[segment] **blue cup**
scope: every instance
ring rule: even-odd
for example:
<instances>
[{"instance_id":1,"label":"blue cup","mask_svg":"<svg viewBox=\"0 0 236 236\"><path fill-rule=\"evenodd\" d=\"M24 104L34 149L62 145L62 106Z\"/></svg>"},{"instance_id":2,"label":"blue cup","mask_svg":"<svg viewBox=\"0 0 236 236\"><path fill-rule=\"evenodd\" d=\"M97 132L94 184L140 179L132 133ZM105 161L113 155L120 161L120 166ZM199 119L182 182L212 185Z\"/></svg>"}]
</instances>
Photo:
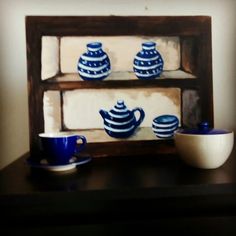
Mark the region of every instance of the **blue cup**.
<instances>
[{"instance_id":1,"label":"blue cup","mask_svg":"<svg viewBox=\"0 0 236 236\"><path fill-rule=\"evenodd\" d=\"M71 134L59 133L41 133L39 135L41 143L43 154L48 163L52 165L64 165L69 164L72 157L78 155L84 148L87 142L85 137L80 135ZM78 147L78 141L81 140L82 142Z\"/></svg>"}]
</instances>

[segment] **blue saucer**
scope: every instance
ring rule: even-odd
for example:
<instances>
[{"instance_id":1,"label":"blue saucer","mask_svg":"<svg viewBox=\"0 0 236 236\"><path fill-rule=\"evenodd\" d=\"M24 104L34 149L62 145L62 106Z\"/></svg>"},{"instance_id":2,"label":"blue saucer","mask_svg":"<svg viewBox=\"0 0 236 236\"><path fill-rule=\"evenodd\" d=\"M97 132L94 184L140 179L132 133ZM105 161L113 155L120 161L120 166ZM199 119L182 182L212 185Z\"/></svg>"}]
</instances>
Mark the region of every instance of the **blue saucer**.
<instances>
[{"instance_id":1,"label":"blue saucer","mask_svg":"<svg viewBox=\"0 0 236 236\"><path fill-rule=\"evenodd\" d=\"M70 163L63 165L52 165L48 163L46 159L42 159L39 164L37 161L37 163L29 159L28 158L27 162L31 168L37 168L49 171L58 172L66 171L74 169L78 166L81 165L85 164L91 161L93 159L89 156L79 157L81 156L75 157L75 156L71 158Z\"/></svg>"}]
</instances>

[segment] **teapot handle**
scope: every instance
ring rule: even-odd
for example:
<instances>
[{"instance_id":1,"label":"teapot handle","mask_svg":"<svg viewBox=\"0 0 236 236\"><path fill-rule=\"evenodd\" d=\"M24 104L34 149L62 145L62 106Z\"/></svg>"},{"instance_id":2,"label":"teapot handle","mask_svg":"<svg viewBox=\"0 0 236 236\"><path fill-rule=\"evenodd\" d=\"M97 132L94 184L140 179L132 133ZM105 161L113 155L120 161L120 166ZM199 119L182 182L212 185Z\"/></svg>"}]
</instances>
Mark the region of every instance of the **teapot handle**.
<instances>
[{"instance_id":1,"label":"teapot handle","mask_svg":"<svg viewBox=\"0 0 236 236\"><path fill-rule=\"evenodd\" d=\"M143 120L145 116L145 113L143 109L141 108L134 108L132 111L133 115L134 114L135 118L136 118L135 114L133 113L137 112L137 110L140 114L138 119L136 119L136 121L135 125L136 127L140 125Z\"/></svg>"}]
</instances>

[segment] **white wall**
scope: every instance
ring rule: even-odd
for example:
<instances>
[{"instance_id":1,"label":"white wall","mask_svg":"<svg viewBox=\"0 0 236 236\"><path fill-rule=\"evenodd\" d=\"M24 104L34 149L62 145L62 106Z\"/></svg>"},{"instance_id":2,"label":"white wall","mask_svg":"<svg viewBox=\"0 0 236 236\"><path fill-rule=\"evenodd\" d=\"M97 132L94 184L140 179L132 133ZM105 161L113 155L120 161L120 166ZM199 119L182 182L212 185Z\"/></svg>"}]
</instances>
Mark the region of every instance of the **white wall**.
<instances>
[{"instance_id":1,"label":"white wall","mask_svg":"<svg viewBox=\"0 0 236 236\"><path fill-rule=\"evenodd\" d=\"M25 15L134 15L211 15L213 22L212 26L213 40L213 70L215 122L216 127L231 129L236 130L236 93L233 91L236 90L236 13L235 15L236 4L236 0L148 0L144 1L138 0L121 0L117 1L107 0L66 0L1 0L0 3L0 108L0 169L10 163L29 150L28 121L27 84L25 36Z\"/></svg>"}]
</instances>

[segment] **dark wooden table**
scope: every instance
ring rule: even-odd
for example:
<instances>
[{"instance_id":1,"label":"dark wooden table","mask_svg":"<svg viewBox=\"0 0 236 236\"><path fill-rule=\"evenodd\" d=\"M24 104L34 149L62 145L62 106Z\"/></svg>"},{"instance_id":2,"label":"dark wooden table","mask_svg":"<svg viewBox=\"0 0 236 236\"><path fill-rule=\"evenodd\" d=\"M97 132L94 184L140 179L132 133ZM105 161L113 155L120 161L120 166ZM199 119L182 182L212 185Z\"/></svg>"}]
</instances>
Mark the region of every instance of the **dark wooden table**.
<instances>
[{"instance_id":1,"label":"dark wooden table","mask_svg":"<svg viewBox=\"0 0 236 236\"><path fill-rule=\"evenodd\" d=\"M22 157L0 172L0 194L1 232L6 231L9 235L19 233L26 235L51 235L56 233L60 235L107 235L121 235L145 232L146 236L154 232L166 234L180 233L188 235L236 235L236 150L234 150L227 162L220 168L213 170L203 170L190 167L184 164L177 155L165 155L155 156L106 158L94 159L88 164L79 167L73 172L56 174L29 168L25 161L27 157Z\"/></svg>"}]
</instances>

